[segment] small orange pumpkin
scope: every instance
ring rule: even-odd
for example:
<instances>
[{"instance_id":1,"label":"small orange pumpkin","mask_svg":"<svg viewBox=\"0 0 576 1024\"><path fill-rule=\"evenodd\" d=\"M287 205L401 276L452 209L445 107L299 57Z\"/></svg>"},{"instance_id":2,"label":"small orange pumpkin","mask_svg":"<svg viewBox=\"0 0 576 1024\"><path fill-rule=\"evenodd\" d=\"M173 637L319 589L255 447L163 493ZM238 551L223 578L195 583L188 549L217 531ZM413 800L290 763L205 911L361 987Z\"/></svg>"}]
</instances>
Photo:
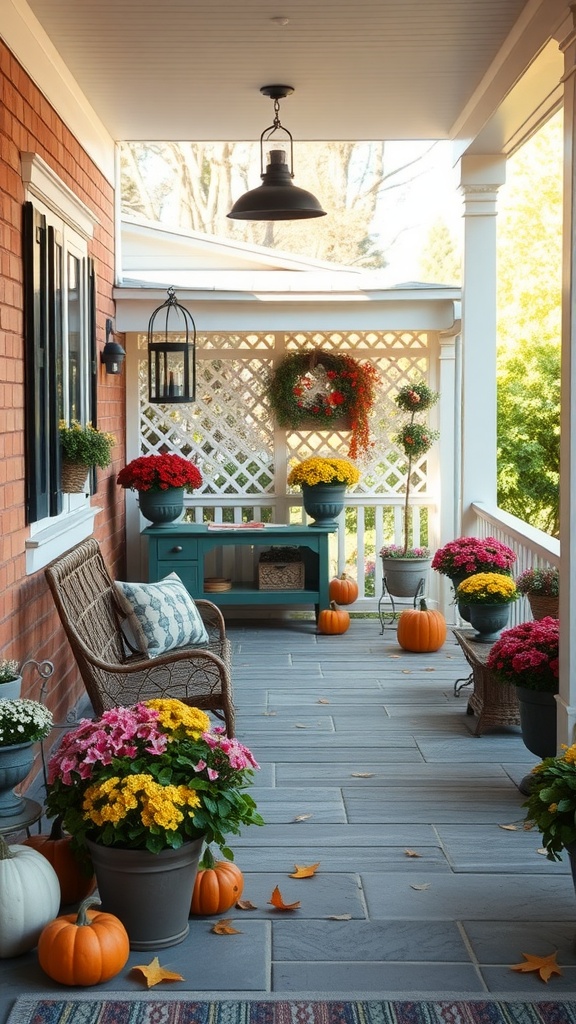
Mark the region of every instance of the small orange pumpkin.
<instances>
[{"instance_id":1,"label":"small orange pumpkin","mask_svg":"<svg viewBox=\"0 0 576 1024\"><path fill-rule=\"evenodd\" d=\"M419 608L404 610L399 617L397 629L397 638L399 644L404 650L421 653L437 651L443 644L446 638L446 620L440 611L427 608L426 601L422 597Z\"/></svg>"},{"instance_id":2,"label":"small orange pumpkin","mask_svg":"<svg viewBox=\"0 0 576 1024\"><path fill-rule=\"evenodd\" d=\"M350 616L348 612L338 608L335 602L331 600L330 608L321 610L318 617L317 627L320 634L331 635L339 635L344 633L350 628Z\"/></svg>"},{"instance_id":3,"label":"small orange pumpkin","mask_svg":"<svg viewBox=\"0 0 576 1024\"><path fill-rule=\"evenodd\" d=\"M82 864L71 847L72 837L63 833L61 825L62 817L56 817L49 834L43 834L31 835L24 840L23 844L31 847L44 856L50 863L57 874L61 890L61 904L64 906L77 903L93 892L96 886L96 879L94 873L90 874L85 871Z\"/></svg>"},{"instance_id":4,"label":"small orange pumpkin","mask_svg":"<svg viewBox=\"0 0 576 1024\"><path fill-rule=\"evenodd\" d=\"M241 897L244 885L243 873L237 865L229 861L221 861L215 862L211 852L208 848L204 854L200 867L197 874L193 891L191 906L191 915L211 915L223 913L232 907Z\"/></svg>"},{"instance_id":5,"label":"small orange pumpkin","mask_svg":"<svg viewBox=\"0 0 576 1024\"><path fill-rule=\"evenodd\" d=\"M100 905L98 901L89 896L81 904L76 914L59 916L45 926L38 939L38 957L40 965L49 977L67 986L89 986L108 981L120 972L128 960L130 950L128 934L120 920L113 915L89 909L92 904Z\"/></svg>"},{"instance_id":6,"label":"small orange pumpkin","mask_svg":"<svg viewBox=\"0 0 576 1024\"><path fill-rule=\"evenodd\" d=\"M358 597L359 590L357 582L344 572L340 576L331 580L329 586L329 599L340 605L345 605L352 604Z\"/></svg>"}]
</instances>

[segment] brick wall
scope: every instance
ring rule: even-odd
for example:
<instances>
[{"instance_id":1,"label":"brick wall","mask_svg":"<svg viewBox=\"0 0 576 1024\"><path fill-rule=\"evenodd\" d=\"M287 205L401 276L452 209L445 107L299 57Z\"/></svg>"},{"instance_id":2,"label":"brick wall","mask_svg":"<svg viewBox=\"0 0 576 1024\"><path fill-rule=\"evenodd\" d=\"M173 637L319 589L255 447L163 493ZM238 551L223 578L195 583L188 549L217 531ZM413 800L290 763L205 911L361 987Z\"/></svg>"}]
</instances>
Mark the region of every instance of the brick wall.
<instances>
[{"instance_id":1,"label":"brick wall","mask_svg":"<svg viewBox=\"0 0 576 1024\"><path fill-rule=\"evenodd\" d=\"M100 352L105 342L105 318L114 317L112 294L114 273L113 190L14 57L0 39L0 86L3 99L0 116L0 384L0 657L53 661L56 670L50 687L49 702L57 720L65 721L66 713L84 691L41 571L27 578L25 570L25 541L29 533L25 523L24 436L24 392L23 279L21 220L24 194L20 171L20 152L37 153L99 218L88 253L95 259L97 286L97 339ZM104 510L95 517L95 534L113 571L121 576L124 568L124 494L114 481L125 456L125 412L124 375L107 377L103 365L98 366L98 427L116 434L113 465L104 471L98 469L98 491L91 501ZM25 676L23 696L38 696L38 677L30 673Z\"/></svg>"}]
</instances>

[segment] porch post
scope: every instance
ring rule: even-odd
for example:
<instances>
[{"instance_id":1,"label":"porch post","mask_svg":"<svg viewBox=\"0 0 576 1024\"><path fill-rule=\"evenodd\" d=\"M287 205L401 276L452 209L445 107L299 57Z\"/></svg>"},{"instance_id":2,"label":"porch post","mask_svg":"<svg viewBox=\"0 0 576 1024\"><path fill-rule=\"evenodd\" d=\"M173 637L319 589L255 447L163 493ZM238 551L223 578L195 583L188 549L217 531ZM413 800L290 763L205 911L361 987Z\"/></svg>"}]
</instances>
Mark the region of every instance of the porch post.
<instances>
[{"instance_id":1,"label":"porch post","mask_svg":"<svg viewBox=\"0 0 576 1024\"><path fill-rule=\"evenodd\" d=\"M560 618L562 625L560 636L560 692L558 698L558 744L572 744L576 737L576 399L576 183L575 153L576 147L574 118L576 117L576 5L570 5L569 15L564 25L560 46L564 56L563 132L564 130L562 318L561 359L561 438L560 461Z\"/></svg>"},{"instance_id":2,"label":"porch post","mask_svg":"<svg viewBox=\"0 0 576 1024\"><path fill-rule=\"evenodd\" d=\"M460 187L464 201L463 289L462 296L462 477L461 533L475 533L475 518L470 505L476 500L496 506L496 278L496 202L498 190L505 180L506 160L501 154L464 156L460 162Z\"/></svg>"},{"instance_id":3,"label":"porch post","mask_svg":"<svg viewBox=\"0 0 576 1024\"><path fill-rule=\"evenodd\" d=\"M440 434L439 449L439 467L438 478L441 483L439 518L437 529L440 545L452 540L459 533L460 483L460 412L459 391L457 384L456 349L460 337L461 321L457 319L450 329L439 333L439 378L436 385L440 394L438 406L438 425ZM440 575L436 582L439 588L439 608L448 619L452 618L454 610L452 591L446 578Z\"/></svg>"}]
</instances>

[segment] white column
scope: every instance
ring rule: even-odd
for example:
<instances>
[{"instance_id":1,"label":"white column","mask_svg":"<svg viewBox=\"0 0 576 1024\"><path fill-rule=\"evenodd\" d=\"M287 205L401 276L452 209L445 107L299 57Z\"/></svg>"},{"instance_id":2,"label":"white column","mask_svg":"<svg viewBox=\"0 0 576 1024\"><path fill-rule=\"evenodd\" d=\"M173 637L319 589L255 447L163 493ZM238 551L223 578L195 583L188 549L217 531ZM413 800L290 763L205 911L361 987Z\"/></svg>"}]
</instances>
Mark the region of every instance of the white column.
<instances>
[{"instance_id":1,"label":"white column","mask_svg":"<svg viewBox=\"0 0 576 1024\"><path fill-rule=\"evenodd\" d=\"M437 525L440 546L459 535L460 461L460 405L458 401L456 362L456 345L460 335L461 324L459 319L449 330L439 334L439 375L437 385L440 396L438 405L439 451L439 462L437 478L442 483L439 499L439 515ZM452 620L454 613L453 597L452 590L446 578L440 575L437 582L439 589L439 607L447 619Z\"/></svg>"},{"instance_id":2,"label":"white column","mask_svg":"<svg viewBox=\"0 0 576 1024\"><path fill-rule=\"evenodd\" d=\"M558 699L558 744L572 744L576 737L576 443L576 265L575 258L576 244L575 119L576 113L576 9L572 5L561 44L564 55L564 101L563 260L561 369L560 535L561 558L560 567L560 691Z\"/></svg>"},{"instance_id":3,"label":"white column","mask_svg":"<svg viewBox=\"0 0 576 1024\"><path fill-rule=\"evenodd\" d=\"M496 203L498 190L505 180L506 158L499 155L464 156L460 162L460 187L464 200L463 292L462 303L462 511L461 534L474 532L475 518L469 507L474 500L496 505L496 273Z\"/></svg>"}]
</instances>

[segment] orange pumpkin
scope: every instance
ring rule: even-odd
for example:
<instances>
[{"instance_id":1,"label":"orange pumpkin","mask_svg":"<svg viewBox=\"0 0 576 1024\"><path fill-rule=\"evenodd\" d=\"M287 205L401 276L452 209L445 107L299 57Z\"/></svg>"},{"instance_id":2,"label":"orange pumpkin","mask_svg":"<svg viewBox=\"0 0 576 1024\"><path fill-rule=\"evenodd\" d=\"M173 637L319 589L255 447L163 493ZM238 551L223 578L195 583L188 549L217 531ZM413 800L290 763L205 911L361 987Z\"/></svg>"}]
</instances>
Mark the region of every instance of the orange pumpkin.
<instances>
[{"instance_id":1,"label":"orange pumpkin","mask_svg":"<svg viewBox=\"0 0 576 1024\"><path fill-rule=\"evenodd\" d=\"M350 616L347 611L339 609L334 601L330 601L330 608L321 610L318 617L317 627L320 634L331 635L337 635L345 633L348 629L350 625Z\"/></svg>"},{"instance_id":2,"label":"orange pumpkin","mask_svg":"<svg viewBox=\"0 0 576 1024\"><path fill-rule=\"evenodd\" d=\"M358 598L358 583L344 572L340 576L331 580L329 586L329 599L341 605L347 605L352 603Z\"/></svg>"},{"instance_id":3,"label":"orange pumpkin","mask_svg":"<svg viewBox=\"0 0 576 1024\"><path fill-rule=\"evenodd\" d=\"M117 975L126 964L130 951L128 934L120 920L113 915L89 909L92 903L99 905L99 901L89 897L81 903L77 913L58 917L45 926L38 940L38 957L40 965L49 977L67 986L89 986L105 982Z\"/></svg>"},{"instance_id":4,"label":"orange pumpkin","mask_svg":"<svg viewBox=\"0 0 576 1024\"><path fill-rule=\"evenodd\" d=\"M24 840L23 844L31 847L44 856L50 863L57 874L61 890L61 904L65 906L69 904L75 904L94 891L96 884L95 874L87 872L71 847L71 837L63 833L61 825L61 817L56 817L49 834L31 835Z\"/></svg>"},{"instance_id":5,"label":"orange pumpkin","mask_svg":"<svg viewBox=\"0 0 576 1024\"><path fill-rule=\"evenodd\" d=\"M222 861L214 862L210 854L211 865L199 869L196 876L191 905L191 915L211 915L223 913L232 907L241 897L244 885L244 877L239 867L230 861ZM206 854L203 863L207 862Z\"/></svg>"},{"instance_id":6,"label":"orange pumpkin","mask_svg":"<svg viewBox=\"0 0 576 1024\"><path fill-rule=\"evenodd\" d=\"M426 601L420 598L420 607L415 609L406 609L400 615L397 628L397 637L399 645L406 650L420 653L437 651L443 644L446 638L446 620L440 611L427 608Z\"/></svg>"}]
</instances>

